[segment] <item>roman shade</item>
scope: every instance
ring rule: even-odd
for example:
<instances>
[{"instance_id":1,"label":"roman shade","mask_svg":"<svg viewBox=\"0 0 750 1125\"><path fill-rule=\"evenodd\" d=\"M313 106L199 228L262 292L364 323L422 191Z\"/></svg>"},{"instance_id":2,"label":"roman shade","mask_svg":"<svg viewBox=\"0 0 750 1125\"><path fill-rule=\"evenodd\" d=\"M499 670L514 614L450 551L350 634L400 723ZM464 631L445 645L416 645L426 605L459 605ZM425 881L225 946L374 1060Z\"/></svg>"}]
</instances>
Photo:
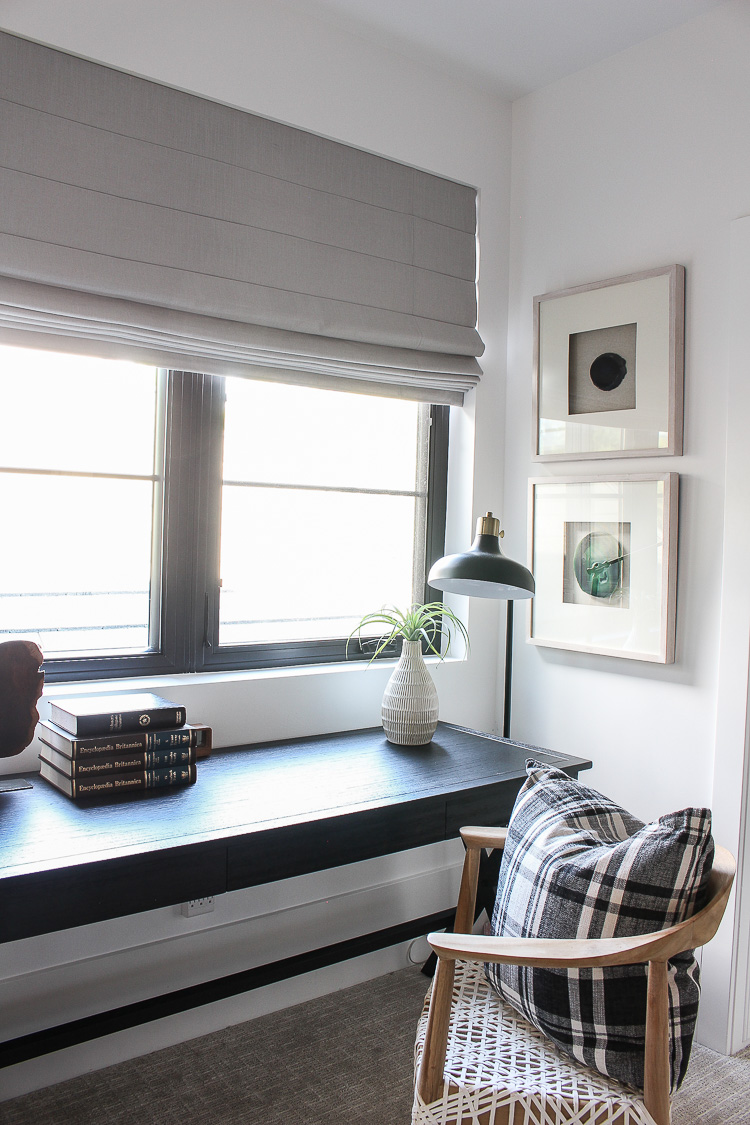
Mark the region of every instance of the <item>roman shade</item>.
<instances>
[{"instance_id":1,"label":"roman shade","mask_svg":"<svg viewBox=\"0 0 750 1125\"><path fill-rule=\"evenodd\" d=\"M217 374L253 374L316 383L344 380L344 384L435 401L459 402L478 379L482 343L476 329L476 191L471 188L331 140L0 32L0 93L3 127L0 131L0 341L76 349Z\"/></svg>"}]
</instances>

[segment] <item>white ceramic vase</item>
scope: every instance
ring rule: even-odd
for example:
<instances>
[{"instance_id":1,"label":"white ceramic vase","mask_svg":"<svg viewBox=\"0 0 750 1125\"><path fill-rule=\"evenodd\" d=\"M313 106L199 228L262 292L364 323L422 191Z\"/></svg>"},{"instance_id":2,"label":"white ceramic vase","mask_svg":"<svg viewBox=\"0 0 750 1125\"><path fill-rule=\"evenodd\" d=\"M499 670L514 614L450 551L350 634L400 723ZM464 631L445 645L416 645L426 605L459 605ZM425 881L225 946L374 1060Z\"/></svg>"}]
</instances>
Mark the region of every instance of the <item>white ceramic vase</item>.
<instances>
[{"instance_id":1,"label":"white ceramic vase","mask_svg":"<svg viewBox=\"0 0 750 1125\"><path fill-rule=\"evenodd\" d=\"M436 689L422 655L421 642L404 640L401 655L386 687L382 704L382 724L388 741L400 745L423 745L430 742L437 726L438 718L438 698Z\"/></svg>"}]
</instances>

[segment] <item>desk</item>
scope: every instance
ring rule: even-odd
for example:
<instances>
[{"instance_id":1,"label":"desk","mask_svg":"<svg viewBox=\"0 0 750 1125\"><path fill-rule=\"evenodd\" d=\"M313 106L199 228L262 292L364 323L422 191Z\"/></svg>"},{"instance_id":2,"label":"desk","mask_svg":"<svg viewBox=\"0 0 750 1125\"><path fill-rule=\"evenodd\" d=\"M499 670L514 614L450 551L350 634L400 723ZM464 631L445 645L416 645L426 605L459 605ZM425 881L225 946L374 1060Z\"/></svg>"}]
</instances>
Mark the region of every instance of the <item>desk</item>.
<instances>
[{"instance_id":1,"label":"desk","mask_svg":"<svg viewBox=\"0 0 750 1125\"><path fill-rule=\"evenodd\" d=\"M530 756L576 775L592 763L440 723L432 743L425 747L397 747L387 742L380 728L215 751L210 759L198 763L198 782L187 788L125 796L112 803L77 804L32 773L34 789L0 794L0 941L6 942L280 880L449 839L465 824L506 825ZM452 911L421 918L408 918L398 925L191 986L0 1043L1 1067L216 1001L401 942L451 925Z\"/></svg>"},{"instance_id":2,"label":"desk","mask_svg":"<svg viewBox=\"0 0 750 1125\"><path fill-rule=\"evenodd\" d=\"M108 804L77 804L37 777L32 791L0 793L0 941L4 942L223 893L453 838L463 824L506 825L524 773L525 760L533 755L575 776L592 762L526 746L441 723L430 746L399 748L387 742L381 728L215 751L211 758L198 763L198 782L189 788L130 795Z\"/></svg>"}]
</instances>

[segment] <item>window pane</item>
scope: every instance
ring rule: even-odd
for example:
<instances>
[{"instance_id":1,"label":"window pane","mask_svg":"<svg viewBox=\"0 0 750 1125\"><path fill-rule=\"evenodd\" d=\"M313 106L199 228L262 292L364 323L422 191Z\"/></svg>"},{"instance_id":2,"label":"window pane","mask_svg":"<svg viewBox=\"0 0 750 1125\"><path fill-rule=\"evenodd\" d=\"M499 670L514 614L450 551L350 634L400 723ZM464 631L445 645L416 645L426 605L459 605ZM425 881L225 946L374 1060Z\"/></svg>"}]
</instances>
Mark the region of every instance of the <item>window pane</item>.
<instances>
[{"instance_id":1,"label":"window pane","mask_svg":"<svg viewBox=\"0 0 750 1125\"><path fill-rule=\"evenodd\" d=\"M40 644L46 658L150 651L150 638L158 635L158 623L150 595L155 568L152 548L160 549L162 465L155 473L158 372L152 367L21 348L0 347L0 412L8 421L0 448L0 507L6 539L0 559L0 639L25 635Z\"/></svg>"},{"instance_id":2,"label":"window pane","mask_svg":"<svg viewBox=\"0 0 750 1125\"><path fill-rule=\"evenodd\" d=\"M387 603L408 606L423 584L429 408L407 401L374 398L369 396L227 379L221 538L220 645L346 638L362 615Z\"/></svg>"},{"instance_id":3,"label":"window pane","mask_svg":"<svg viewBox=\"0 0 750 1125\"><path fill-rule=\"evenodd\" d=\"M12 546L0 553L0 639L4 634L23 635L36 640L47 658L67 652L148 649L149 632L150 547L154 485L149 482L0 474L0 507L6 527L13 527Z\"/></svg>"},{"instance_id":4,"label":"window pane","mask_svg":"<svg viewBox=\"0 0 750 1125\"><path fill-rule=\"evenodd\" d=\"M414 490L419 410L418 403L336 391L321 390L228 378L224 454L224 479L234 480L401 490Z\"/></svg>"},{"instance_id":5,"label":"window pane","mask_svg":"<svg viewBox=\"0 0 750 1125\"><path fill-rule=\"evenodd\" d=\"M412 599L412 553L416 504L413 498L226 486L224 490L222 520L222 578L220 636L223 644L347 637L362 614L387 602L408 606Z\"/></svg>"},{"instance_id":6,"label":"window pane","mask_svg":"<svg viewBox=\"0 0 750 1125\"><path fill-rule=\"evenodd\" d=\"M5 419L0 464L6 467L123 473L149 475L153 473L156 369L130 363L20 348L0 346L0 401Z\"/></svg>"}]
</instances>

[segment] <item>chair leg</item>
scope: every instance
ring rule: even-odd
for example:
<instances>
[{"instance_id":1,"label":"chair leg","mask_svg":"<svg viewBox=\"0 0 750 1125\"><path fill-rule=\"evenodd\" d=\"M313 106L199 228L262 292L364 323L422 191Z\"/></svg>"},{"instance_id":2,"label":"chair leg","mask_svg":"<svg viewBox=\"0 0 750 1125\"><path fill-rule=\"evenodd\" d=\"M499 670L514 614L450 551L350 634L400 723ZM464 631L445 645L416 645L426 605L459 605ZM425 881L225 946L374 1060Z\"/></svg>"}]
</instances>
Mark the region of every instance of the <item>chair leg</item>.
<instances>
[{"instance_id":1,"label":"chair leg","mask_svg":"<svg viewBox=\"0 0 750 1125\"><path fill-rule=\"evenodd\" d=\"M644 1104L658 1125L670 1125L671 1114L670 1103L670 1067L667 962L651 961L648 967L648 977L645 1052L644 1087Z\"/></svg>"},{"instance_id":2,"label":"chair leg","mask_svg":"<svg viewBox=\"0 0 750 1125\"><path fill-rule=\"evenodd\" d=\"M417 1088L420 1096L425 1103L436 1101L443 1094L444 1080L443 1075L445 1062L455 970L455 962L451 960L438 959L433 985L422 1058L417 1079Z\"/></svg>"}]
</instances>

